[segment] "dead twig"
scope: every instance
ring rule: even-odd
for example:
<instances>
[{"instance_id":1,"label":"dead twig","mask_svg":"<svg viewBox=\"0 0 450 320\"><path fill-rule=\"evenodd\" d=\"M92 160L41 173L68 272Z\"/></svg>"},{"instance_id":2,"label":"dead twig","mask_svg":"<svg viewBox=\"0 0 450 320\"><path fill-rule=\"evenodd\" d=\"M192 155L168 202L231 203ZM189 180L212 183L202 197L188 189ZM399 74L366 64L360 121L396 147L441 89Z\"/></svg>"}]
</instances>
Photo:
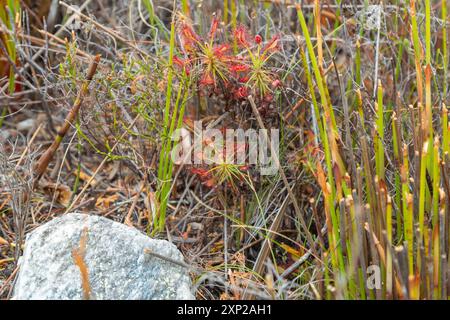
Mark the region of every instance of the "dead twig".
<instances>
[{"instance_id":1,"label":"dead twig","mask_svg":"<svg viewBox=\"0 0 450 320\"><path fill-rule=\"evenodd\" d=\"M144 251L145 254L153 256L165 261L167 261L182 267L188 269L192 269L192 267L184 262L173 259L169 257L164 256L154 252L150 249L149 248L145 248Z\"/></svg>"}]
</instances>

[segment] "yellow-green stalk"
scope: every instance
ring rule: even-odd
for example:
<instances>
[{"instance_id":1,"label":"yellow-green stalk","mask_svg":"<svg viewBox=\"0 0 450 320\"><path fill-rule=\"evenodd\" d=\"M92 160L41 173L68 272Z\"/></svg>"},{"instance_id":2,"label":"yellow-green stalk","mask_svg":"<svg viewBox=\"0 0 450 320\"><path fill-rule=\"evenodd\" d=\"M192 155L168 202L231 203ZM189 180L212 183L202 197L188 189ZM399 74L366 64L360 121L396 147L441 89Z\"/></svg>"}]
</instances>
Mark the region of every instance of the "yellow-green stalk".
<instances>
[{"instance_id":1,"label":"yellow-green stalk","mask_svg":"<svg viewBox=\"0 0 450 320\"><path fill-rule=\"evenodd\" d=\"M321 102L323 109L324 107L326 118L330 117L333 125L333 129L336 130L335 123L334 113L331 107L330 107L324 85L324 80L320 71L316 56L307 25L300 5L297 5L297 11L298 17L302 30L307 46L311 64L312 64L314 72L316 79L316 83L318 87L321 98Z\"/></svg>"},{"instance_id":2,"label":"yellow-green stalk","mask_svg":"<svg viewBox=\"0 0 450 320\"><path fill-rule=\"evenodd\" d=\"M387 247L392 245L392 238L393 240L392 231L393 231L392 226L392 203L391 198L388 194L387 198L386 213L386 226L387 238L388 242L386 245L386 292L389 298L392 298L393 280L393 271L392 258L391 251Z\"/></svg>"},{"instance_id":3,"label":"yellow-green stalk","mask_svg":"<svg viewBox=\"0 0 450 320\"><path fill-rule=\"evenodd\" d=\"M170 185L170 179L173 172L169 172L171 166L169 165L170 159L170 140L171 142L169 117L171 108L172 91L173 83L173 61L175 46L175 23L173 19L172 20L170 34L170 44L168 66L167 84L163 130L162 138L163 138L162 148L159 160L158 173L159 185L157 194L158 206L158 210L155 225L155 230L160 231L164 230L166 212L169 195L167 192L167 185Z\"/></svg>"},{"instance_id":4,"label":"yellow-green stalk","mask_svg":"<svg viewBox=\"0 0 450 320\"><path fill-rule=\"evenodd\" d=\"M0 19L9 31L13 31L15 27L13 24L17 21L15 20L20 21L20 13L20 5L19 0L10 0L5 6L0 0ZM10 59L15 63L17 58L16 47L16 43L12 36L9 33L5 32L0 34L0 41L4 40L7 53ZM16 75L13 66L10 66L9 71L9 80L8 84L9 94L13 94L15 90L15 81ZM3 122L7 113L8 109L4 107L0 115L0 129L3 125ZM0 64L6 63L4 61L0 61ZM5 9L8 8L9 12Z\"/></svg>"},{"instance_id":5,"label":"yellow-green stalk","mask_svg":"<svg viewBox=\"0 0 450 320\"><path fill-rule=\"evenodd\" d=\"M407 147L406 145L403 145L402 151L403 157L403 161L401 167L402 198L403 209L404 219L404 237L407 243L408 255L408 266L409 274L412 275L413 273L413 261L414 263L413 254L413 241L414 237L413 228L413 198L410 193L409 178L409 165Z\"/></svg>"},{"instance_id":6,"label":"yellow-green stalk","mask_svg":"<svg viewBox=\"0 0 450 320\"><path fill-rule=\"evenodd\" d=\"M228 9L229 5L228 0L223 0L223 6L224 10L223 15L223 21L225 25L228 24L228 18L229 12L228 14L229 7Z\"/></svg>"},{"instance_id":7,"label":"yellow-green stalk","mask_svg":"<svg viewBox=\"0 0 450 320\"><path fill-rule=\"evenodd\" d=\"M300 51L305 74L307 80L309 91L310 91L311 99L313 106L315 116L316 124L319 130L320 136L321 141L324 141L325 137L325 133L322 125L322 121L320 121L321 117L316 97L313 83L311 75L304 51L301 48Z\"/></svg>"},{"instance_id":8,"label":"yellow-green stalk","mask_svg":"<svg viewBox=\"0 0 450 320\"><path fill-rule=\"evenodd\" d=\"M184 15L189 16L190 16L189 0L182 0L182 10Z\"/></svg>"},{"instance_id":9,"label":"yellow-green stalk","mask_svg":"<svg viewBox=\"0 0 450 320\"><path fill-rule=\"evenodd\" d=\"M448 84L447 82L448 62L448 58L447 37L447 2L446 0L442 0L441 2L442 20L444 21L442 31L442 44L443 66L443 84L444 102L447 103L447 88Z\"/></svg>"},{"instance_id":10,"label":"yellow-green stalk","mask_svg":"<svg viewBox=\"0 0 450 320\"><path fill-rule=\"evenodd\" d=\"M377 95L378 99L376 105L377 116L376 125L376 136L374 140L375 141L376 163L376 174L381 180L385 180L385 176L384 153L384 124L383 90L382 85L380 80L378 84Z\"/></svg>"}]
</instances>

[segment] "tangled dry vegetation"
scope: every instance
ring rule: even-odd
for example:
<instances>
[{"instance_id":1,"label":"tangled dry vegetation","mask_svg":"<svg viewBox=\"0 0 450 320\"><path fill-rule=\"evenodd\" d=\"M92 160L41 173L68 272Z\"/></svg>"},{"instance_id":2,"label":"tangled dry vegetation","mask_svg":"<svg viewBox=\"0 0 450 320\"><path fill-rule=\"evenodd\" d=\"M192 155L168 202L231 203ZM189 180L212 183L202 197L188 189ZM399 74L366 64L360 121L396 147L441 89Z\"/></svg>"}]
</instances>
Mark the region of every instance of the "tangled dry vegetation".
<instances>
[{"instance_id":1,"label":"tangled dry vegetation","mask_svg":"<svg viewBox=\"0 0 450 320\"><path fill-rule=\"evenodd\" d=\"M449 235L450 219L448 88L448 21L446 0L434 1L395 0L384 3L376 1L305 1L183 0L179 1L137 0L38 1L0 0L0 298L10 297L25 234L54 217L74 210L100 215L135 227L154 237L164 238L176 244L192 267L192 277L198 299L446 299L450 293ZM178 127L194 133L194 120L202 120L204 128L280 129L279 170L275 175L261 175L258 166L238 166L226 161L213 165L175 165L169 156L174 144L170 136ZM370 266L379 268L379 288L371 286Z\"/></svg>"}]
</instances>

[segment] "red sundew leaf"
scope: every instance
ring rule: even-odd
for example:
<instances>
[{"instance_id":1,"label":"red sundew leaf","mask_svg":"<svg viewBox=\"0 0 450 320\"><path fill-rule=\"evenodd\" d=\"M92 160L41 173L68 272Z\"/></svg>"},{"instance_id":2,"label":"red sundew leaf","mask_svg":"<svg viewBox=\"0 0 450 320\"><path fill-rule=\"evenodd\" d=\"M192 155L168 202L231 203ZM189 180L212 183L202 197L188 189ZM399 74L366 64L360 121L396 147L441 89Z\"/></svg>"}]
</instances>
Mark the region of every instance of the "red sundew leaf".
<instances>
[{"instance_id":1,"label":"red sundew leaf","mask_svg":"<svg viewBox=\"0 0 450 320\"><path fill-rule=\"evenodd\" d=\"M174 56L173 58L173 62L176 66L177 65L181 67L184 67L185 61L176 56Z\"/></svg>"},{"instance_id":2,"label":"red sundew leaf","mask_svg":"<svg viewBox=\"0 0 450 320\"><path fill-rule=\"evenodd\" d=\"M219 20L215 17L213 17L210 30L209 32L209 36L210 40L213 40L215 36L219 23Z\"/></svg>"},{"instance_id":3,"label":"red sundew leaf","mask_svg":"<svg viewBox=\"0 0 450 320\"><path fill-rule=\"evenodd\" d=\"M199 38L190 25L183 23L181 27L181 29L180 33L183 44L184 49L188 51L192 51L194 48L195 44L199 42Z\"/></svg>"},{"instance_id":4,"label":"red sundew leaf","mask_svg":"<svg viewBox=\"0 0 450 320\"><path fill-rule=\"evenodd\" d=\"M264 54L267 52L276 51L278 50L279 40L280 39L279 35L274 35L271 40L266 44L262 52Z\"/></svg>"},{"instance_id":5,"label":"red sundew leaf","mask_svg":"<svg viewBox=\"0 0 450 320\"><path fill-rule=\"evenodd\" d=\"M236 64L232 66L231 66L230 70L233 72L237 73L240 72L245 72L249 70L249 66L248 66L244 64Z\"/></svg>"},{"instance_id":6,"label":"red sundew leaf","mask_svg":"<svg viewBox=\"0 0 450 320\"><path fill-rule=\"evenodd\" d=\"M201 177L208 177L209 175L209 171L207 169L199 168L191 168L191 173L195 174Z\"/></svg>"},{"instance_id":7,"label":"red sundew leaf","mask_svg":"<svg viewBox=\"0 0 450 320\"><path fill-rule=\"evenodd\" d=\"M244 26L241 25L235 29L234 34L235 39L239 45L246 47L249 45L247 31Z\"/></svg>"},{"instance_id":8,"label":"red sundew leaf","mask_svg":"<svg viewBox=\"0 0 450 320\"><path fill-rule=\"evenodd\" d=\"M211 76L211 72L205 71L207 72L204 72L199 82L201 86L202 85L206 86L211 85L215 85L215 81L212 75Z\"/></svg>"},{"instance_id":9,"label":"red sundew leaf","mask_svg":"<svg viewBox=\"0 0 450 320\"><path fill-rule=\"evenodd\" d=\"M241 77L239 80L240 83L247 83L249 81L249 77L247 76L243 76L245 77Z\"/></svg>"},{"instance_id":10,"label":"red sundew leaf","mask_svg":"<svg viewBox=\"0 0 450 320\"><path fill-rule=\"evenodd\" d=\"M221 45L214 47L214 54L216 57L220 59L225 57L228 58L226 55L230 50L230 45L226 44L222 44L224 45Z\"/></svg>"},{"instance_id":11,"label":"red sundew leaf","mask_svg":"<svg viewBox=\"0 0 450 320\"><path fill-rule=\"evenodd\" d=\"M190 69L189 65L188 60L184 60L179 58L180 57L174 56L173 59L173 63L183 69L186 73L186 75L189 75L190 73Z\"/></svg>"},{"instance_id":12,"label":"red sundew leaf","mask_svg":"<svg viewBox=\"0 0 450 320\"><path fill-rule=\"evenodd\" d=\"M254 39L256 44L260 44L262 41L263 40L261 36L260 35L256 35Z\"/></svg>"},{"instance_id":13,"label":"red sundew leaf","mask_svg":"<svg viewBox=\"0 0 450 320\"><path fill-rule=\"evenodd\" d=\"M210 176L212 175L211 174L209 170L202 168L192 168L190 169L191 173L196 174L200 179L204 185L210 188L213 188L217 186L217 182L215 178Z\"/></svg>"},{"instance_id":14,"label":"red sundew leaf","mask_svg":"<svg viewBox=\"0 0 450 320\"><path fill-rule=\"evenodd\" d=\"M183 36L188 39L192 41L198 41L199 39L199 38L195 32L192 28L192 27L185 23L185 24L182 25L182 36Z\"/></svg>"},{"instance_id":15,"label":"red sundew leaf","mask_svg":"<svg viewBox=\"0 0 450 320\"><path fill-rule=\"evenodd\" d=\"M249 93L248 94L248 89L246 87L242 86L238 88L235 93L237 98L242 99L248 97Z\"/></svg>"}]
</instances>

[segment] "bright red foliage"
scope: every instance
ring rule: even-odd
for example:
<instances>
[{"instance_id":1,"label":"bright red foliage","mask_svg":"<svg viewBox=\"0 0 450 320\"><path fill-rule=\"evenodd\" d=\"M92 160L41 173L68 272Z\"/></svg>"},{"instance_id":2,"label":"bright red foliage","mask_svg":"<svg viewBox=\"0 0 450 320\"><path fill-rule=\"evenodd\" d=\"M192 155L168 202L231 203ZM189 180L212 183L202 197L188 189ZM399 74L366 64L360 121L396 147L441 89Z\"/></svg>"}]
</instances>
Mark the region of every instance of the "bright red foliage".
<instances>
[{"instance_id":1,"label":"bright red foliage","mask_svg":"<svg viewBox=\"0 0 450 320\"><path fill-rule=\"evenodd\" d=\"M206 89L206 87L213 87L212 91L208 89L208 94L220 94L224 89L228 92L233 92L233 99L246 99L249 94L259 97L267 102L272 101L273 97L273 90L280 87L281 83L265 65L270 55L278 50L280 38L277 34L263 46L263 38L259 35L252 37L257 46L251 44L249 40L251 38L246 28L242 24L233 31L234 48L232 43L220 41L217 36L220 26L220 21L213 16L207 40L196 34L192 26L186 21L180 24L180 31L181 45L189 58L185 60L175 57L174 64L181 67L189 76L194 69L199 89ZM240 52L232 51L237 49L236 45L244 51Z\"/></svg>"}]
</instances>

